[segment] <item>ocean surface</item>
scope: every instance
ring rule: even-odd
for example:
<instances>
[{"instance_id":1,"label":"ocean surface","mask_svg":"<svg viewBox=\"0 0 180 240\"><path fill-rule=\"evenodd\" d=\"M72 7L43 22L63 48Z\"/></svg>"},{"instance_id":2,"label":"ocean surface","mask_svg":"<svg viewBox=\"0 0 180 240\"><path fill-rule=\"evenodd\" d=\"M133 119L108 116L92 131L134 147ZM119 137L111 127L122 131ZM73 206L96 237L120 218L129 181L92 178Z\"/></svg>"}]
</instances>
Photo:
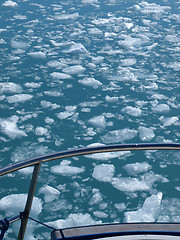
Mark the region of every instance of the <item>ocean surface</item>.
<instances>
[{"instance_id":1,"label":"ocean surface","mask_svg":"<svg viewBox=\"0 0 180 240\"><path fill-rule=\"evenodd\" d=\"M180 136L180 25L180 0L174 0L59 0L7 0L0 1L0 168L12 163L43 155L68 149L84 147L91 145L126 143L178 143ZM71 158L42 164L31 216L55 228L114 222L180 222L180 153L176 151L154 151L107 153ZM23 209L33 168L29 167L1 178L0 183L0 219L17 215ZM29 220L28 230L26 239L49 239L51 230ZM10 226L6 239L16 239L17 222Z\"/></svg>"}]
</instances>

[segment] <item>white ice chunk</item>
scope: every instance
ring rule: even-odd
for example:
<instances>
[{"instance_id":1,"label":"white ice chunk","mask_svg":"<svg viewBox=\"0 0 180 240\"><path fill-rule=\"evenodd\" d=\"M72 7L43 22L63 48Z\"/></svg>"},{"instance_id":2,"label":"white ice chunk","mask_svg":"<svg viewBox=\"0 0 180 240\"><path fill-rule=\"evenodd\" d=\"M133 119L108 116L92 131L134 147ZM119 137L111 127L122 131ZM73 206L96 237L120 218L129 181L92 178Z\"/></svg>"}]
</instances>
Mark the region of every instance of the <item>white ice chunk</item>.
<instances>
[{"instance_id":1,"label":"white ice chunk","mask_svg":"<svg viewBox=\"0 0 180 240\"><path fill-rule=\"evenodd\" d=\"M126 59L122 59L121 62L122 67L123 66L128 66L126 67L134 65L136 63L136 59L134 58L130 58Z\"/></svg>"},{"instance_id":2,"label":"white ice chunk","mask_svg":"<svg viewBox=\"0 0 180 240\"><path fill-rule=\"evenodd\" d=\"M141 181L135 178L130 178L130 177L128 178L121 177L117 178L113 178L112 180L112 183L113 187L121 191L129 192L144 191L149 191L150 189L150 188L146 183L145 181Z\"/></svg>"},{"instance_id":3,"label":"white ice chunk","mask_svg":"<svg viewBox=\"0 0 180 240\"><path fill-rule=\"evenodd\" d=\"M141 163L137 162L132 164L127 164L122 168L125 169L128 173L130 175L137 175L137 174L145 172L149 170L150 168L151 170L151 165L147 164L149 163L143 162Z\"/></svg>"},{"instance_id":4,"label":"white ice chunk","mask_svg":"<svg viewBox=\"0 0 180 240\"><path fill-rule=\"evenodd\" d=\"M26 42L22 41L11 40L11 47L17 49L25 49L28 45Z\"/></svg>"},{"instance_id":5,"label":"white ice chunk","mask_svg":"<svg viewBox=\"0 0 180 240\"><path fill-rule=\"evenodd\" d=\"M14 94L16 95L9 96L7 97L7 101L10 103L15 103L24 102L32 99L33 97L33 95L27 94Z\"/></svg>"},{"instance_id":6,"label":"white ice chunk","mask_svg":"<svg viewBox=\"0 0 180 240\"><path fill-rule=\"evenodd\" d=\"M117 81L138 81L138 80L134 74L135 73L133 73L128 69L124 68L120 68L118 71L117 75L113 75L108 77L108 80Z\"/></svg>"},{"instance_id":7,"label":"white ice chunk","mask_svg":"<svg viewBox=\"0 0 180 240\"><path fill-rule=\"evenodd\" d=\"M66 176L70 176L79 174L83 172L84 172L84 168L77 167L61 164L59 165L58 165L51 167L51 172L55 174Z\"/></svg>"},{"instance_id":8,"label":"white ice chunk","mask_svg":"<svg viewBox=\"0 0 180 240\"><path fill-rule=\"evenodd\" d=\"M167 112L170 110L169 105L165 104L158 104L152 107L152 111L156 113Z\"/></svg>"},{"instance_id":9,"label":"white ice chunk","mask_svg":"<svg viewBox=\"0 0 180 240\"><path fill-rule=\"evenodd\" d=\"M111 97L107 95L105 98L106 101L110 103L113 103L118 102L119 98L120 97Z\"/></svg>"},{"instance_id":10,"label":"white ice chunk","mask_svg":"<svg viewBox=\"0 0 180 240\"><path fill-rule=\"evenodd\" d=\"M2 5L6 7L15 7L19 5L15 2L10 0L6 0L8 1L5 1Z\"/></svg>"},{"instance_id":11,"label":"white ice chunk","mask_svg":"<svg viewBox=\"0 0 180 240\"><path fill-rule=\"evenodd\" d=\"M66 111L62 112L61 111L58 115L57 113L57 117L60 119L65 119L72 116L72 114L73 116L75 112L73 111Z\"/></svg>"},{"instance_id":12,"label":"white ice chunk","mask_svg":"<svg viewBox=\"0 0 180 240\"><path fill-rule=\"evenodd\" d=\"M165 127L173 125L175 122L179 120L179 118L178 117L174 117L166 118L162 117L160 120L163 122L163 126Z\"/></svg>"},{"instance_id":13,"label":"white ice chunk","mask_svg":"<svg viewBox=\"0 0 180 240\"><path fill-rule=\"evenodd\" d=\"M42 107L45 108L49 108L49 107L53 109L56 109L60 107L60 105L55 104L57 103L52 103L48 101L43 100L43 101L40 102Z\"/></svg>"},{"instance_id":14,"label":"white ice chunk","mask_svg":"<svg viewBox=\"0 0 180 240\"><path fill-rule=\"evenodd\" d=\"M93 219L90 214L86 213L87 214L83 214L79 213L80 214L71 214L65 219L55 220L57 221L51 222L46 223L51 226L57 228L55 229L63 228L84 226L100 224L102 223L101 221L97 221L93 220Z\"/></svg>"},{"instance_id":15,"label":"white ice chunk","mask_svg":"<svg viewBox=\"0 0 180 240\"><path fill-rule=\"evenodd\" d=\"M22 91L22 87L18 84L11 82L4 82L2 83L1 81L0 86L0 91L1 95L3 93L21 93Z\"/></svg>"},{"instance_id":16,"label":"white ice chunk","mask_svg":"<svg viewBox=\"0 0 180 240\"><path fill-rule=\"evenodd\" d=\"M89 203L90 205L99 204L101 203L103 199L101 194L98 189L94 189L92 190L93 194L91 198Z\"/></svg>"},{"instance_id":17,"label":"white ice chunk","mask_svg":"<svg viewBox=\"0 0 180 240\"><path fill-rule=\"evenodd\" d=\"M97 160L105 161L110 159L122 157L128 155L130 155L131 152L129 151L123 151L119 152L115 152L99 153L87 155L85 157ZM88 147L104 146L106 145L99 143L98 143L94 143L87 146Z\"/></svg>"},{"instance_id":18,"label":"white ice chunk","mask_svg":"<svg viewBox=\"0 0 180 240\"><path fill-rule=\"evenodd\" d=\"M82 3L87 4L93 4L98 2L98 0L82 0Z\"/></svg>"},{"instance_id":19,"label":"white ice chunk","mask_svg":"<svg viewBox=\"0 0 180 240\"><path fill-rule=\"evenodd\" d=\"M6 212L6 215L12 217L14 213L15 214L18 214L16 213L21 212L24 210L25 204L27 198L27 194L11 194L6 196L1 199L0 200L0 210ZM42 208L42 204L40 199L36 197L34 197L34 198L31 210L31 216L36 216L41 212Z\"/></svg>"},{"instance_id":20,"label":"white ice chunk","mask_svg":"<svg viewBox=\"0 0 180 240\"><path fill-rule=\"evenodd\" d=\"M60 80L60 79L64 80L62 79L68 79L72 78L71 75L63 73L58 72L54 72L49 75L52 77L52 78Z\"/></svg>"},{"instance_id":21,"label":"white ice chunk","mask_svg":"<svg viewBox=\"0 0 180 240\"><path fill-rule=\"evenodd\" d=\"M74 43L69 49L64 51L66 53L75 54L88 53L88 52L84 46L80 43Z\"/></svg>"},{"instance_id":22,"label":"white ice chunk","mask_svg":"<svg viewBox=\"0 0 180 240\"><path fill-rule=\"evenodd\" d=\"M10 117L12 118L5 119L1 119L0 117L0 127L1 131L9 137L13 139L22 137L27 136L26 132L22 130L19 129L17 125L18 119L18 117L14 116Z\"/></svg>"},{"instance_id":23,"label":"white ice chunk","mask_svg":"<svg viewBox=\"0 0 180 240\"><path fill-rule=\"evenodd\" d=\"M35 134L40 136L45 135L48 133L48 129L43 127L37 127L35 130Z\"/></svg>"},{"instance_id":24,"label":"white ice chunk","mask_svg":"<svg viewBox=\"0 0 180 240\"><path fill-rule=\"evenodd\" d=\"M132 116L137 116L135 117L140 116L141 116L142 111L140 110L142 109L130 106L127 106L121 110L122 112Z\"/></svg>"},{"instance_id":25,"label":"white ice chunk","mask_svg":"<svg viewBox=\"0 0 180 240\"><path fill-rule=\"evenodd\" d=\"M103 84L99 81L93 78L84 78L84 79L77 81L81 84L89 87L97 88Z\"/></svg>"},{"instance_id":26,"label":"white ice chunk","mask_svg":"<svg viewBox=\"0 0 180 240\"><path fill-rule=\"evenodd\" d=\"M41 83L31 82L26 82L24 85L25 87L30 88L37 88L41 87Z\"/></svg>"},{"instance_id":27,"label":"white ice chunk","mask_svg":"<svg viewBox=\"0 0 180 240\"><path fill-rule=\"evenodd\" d=\"M106 135L105 135L100 138L104 141L103 142L107 144L112 143L124 142L125 141L130 140L137 136L137 132L136 130L132 130L132 129L125 128L125 129L109 131Z\"/></svg>"},{"instance_id":28,"label":"white ice chunk","mask_svg":"<svg viewBox=\"0 0 180 240\"><path fill-rule=\"evenodd\" d=\"M61 70L67 74L69 74L76 75L81 74L86 70L83 66L79 65L73 65L75 66L70 66L63 69Z\"/></svg>"},{"instance_id":29,"label":"white ice chunk","mask_svg":"<svg viewBox=\"0 0 180 240\"><path fill-rule=\"evenodd\" d=\"M125 222L155 222L158 217L160 206L162 199L163 194L160 192L155 195L151 195L150 197L146 198L144 203L141 209L137 210L138 211L126 212L125 215Z\"/></svg>"},{"instance_id":30,"label":"white ice chunk","mask_svg":"<svg viewBox=\"0 0 180 240\"><path fill-rule=\"evenodd\" d=\"M155 136L154 132L151 128L143 127L145 126L140 126L138 129L140 137L141 140L144 141L148 141L152 140Z\"/></svg>"},{"instance_id":31,"label":"white ice chunk","mask_svg":"<svg viewBox=\"0 0 180 240\"><path fill-rule=\"evenodd\" d=\"M48 185L44 186L39 189L39 194L42 194L40 193L44 194L44 201L46 202L50 202L54 201L54 200L59 198L60 193L59 190L56 189Z\"/></svg>"},{"instance_id":32,"label":"white ice chunk","mask_svg":"<svg viewBox=\"0 0 180 240\"><path fill-rule=\"evenodd\" d=\"M93 213L95 217L102 218L107 218L108 216L108 214L102 211L94 211Z\"/></svg>"},{"instance_id":33,"label":"white ice chunk","mask_svg":"<svg viewBox=\"0 0 180 240\"><path fill-rule=\"evenodd\" d=\"M104 182L110 182L112 179L114 175L115 169L114 165L110 164L100 164L102 165L98 165L95 167L92 175L96 180Z\"/></svg>"},{"instance_id":34,"label":"white ice chunk","mask_svg":"<svg viewBox=\"0 0 180 240\"><path fill-rule=\"evenodd\" d=\"M106 120L104 116L102 115L98 116L92 118L88 120L88 123L95 127L100 128L105 128L106 126Z\"/></svg>"},{"instance_id":35,"label":"white ice chunk","mask_svg":"<svg viewBox=\"0 0 180 240\"><path fill-rule=\"evenodd\" d=\"M27 54L33 58L38 59L42 59L46 58L46 54L44 52L40 51L36 52L31 52Z\"/></svg>"}]
</instances>

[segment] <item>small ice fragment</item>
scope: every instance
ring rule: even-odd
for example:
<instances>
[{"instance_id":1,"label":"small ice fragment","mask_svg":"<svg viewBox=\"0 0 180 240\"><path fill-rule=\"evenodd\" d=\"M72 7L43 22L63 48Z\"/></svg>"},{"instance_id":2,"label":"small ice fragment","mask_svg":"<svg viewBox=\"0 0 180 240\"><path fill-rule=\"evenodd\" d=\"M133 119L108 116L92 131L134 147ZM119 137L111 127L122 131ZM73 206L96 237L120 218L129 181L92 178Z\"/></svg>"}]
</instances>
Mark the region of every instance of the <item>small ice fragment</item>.
<instances>
[{"instance_id":1,"label":"small ice fragment","mask_svg":"<svg viewBox=\"0 0 180 240\"><path fill-rule=\"evenodd\" d=\"M167 112L170 110L169 105L165 104L158 104L152 107L152 111L156 113Z\"/></svg>"},{"instance_id":2,"label":"small ice fragment","mask_svg":"<svg viewBox=\"0 0 180 240\"><path fill-rule=\"evenodd\" d=\"M80 43L74 43L68 50L64 51L65 53L76 54L87 53L88 52L84 46Z\"/></svg>"},{"instance_id":3,"label":"small ice fragment","mask_svg":"<svg viewBox=\"0 0 180 240\"><path fill-rule=\"evenodd\" d=\"M34 97L32 95L28 94L14 94L16 95L9 96L7 97L7 101L10 103L15 103L24 102L32 99Z\"/></svg>"},{"instance_id":4,"label":"small ice fragment","mask_svg":"<svg viewBox=\"0 0 180 240\"><path fill-rule=\"evenodd\" d=\"M95 167L92 175L96 180L104 182L110 182L112 179L114 175L115 169L114 165L110 164L100 164L102 165L98 165Z\"/></svg>"},{"instance_id":5,"label":"small ice fragment","mask_svg":"<svg viewBox=\"0 0 180 240\"><path fill-rule=\"evenodd\" d=\"M126 128L125 129L109 131L106 135L102 136L101 139L102 139L104 143L108 144L111 143L115 143L122 142L132 139L137 136L137 131L135 130L130 129Z\"/></svg>"},{"instance_id":6,"label":"small ice fragment","mask_svg":"<svg viewBox=\"0 0 180 240\"><path fill-rule=\"evenodd\" d=\"M48 185L41 187L39 191L39 194L42 194L40 193L44 194L44 201L46 202L50 202L54 201L54 200L59 198L60 193L59 190L56 189Z\"/></svg>"},{"instance_id":7,"label":"small ice fragment","mask_svg":"<svg viewBox=\"0 0 180 240\"><path fill-rule=\"evenodd\" d=\"M155 136L154 132L151 128L147 128L143 126L140 126L138 129L140 137L141 140L144 141L148 141L152 140Z\"/></svg>"},{"instance_id":8,"label":"small ice fragment","mask_svg":"<svg viewBox=\"0 0 180 240\"><path fill-rule=\"evenodd\" d=\"M51 169L51 172L55 174L66 176L70 176L79 174L85 171L83 170L85 169L78 167L63 165L55 165L57 166L53 166Z\"/></svg>"},{"instance_id":9,"label":"small ice fragment","mask_svg":"<svg viewBox=\"0 0 180 240\"><path fill-rule=\"evenodd\" d=\"M71 75L63 73L58 72L54 72L49 75L52 77L52 78L60 80L60 79L65 80L63 79L68 79L72 78Z\"/></svg>"},{"instance_id":10,"label":"small ice fragment","mask_svg":"<svg viewBox=\"0 0 180 240\"><path fill-rule=\"evenodd\" d=\"M125 215L125 222L155 222L158 217L158 215L163 194L160 192L155 195L151 195L150 197L146 198L142 207L142 208L136 211L126 212Z\"/></svg>"},{"instance_id":11,"label":"small ice fragment","mask_svg":"<svg viewBox=\"0 0 180 240\"><path fill-rule=\"evenodd\" d=\"M48 130L47 128L41 127L37 127L35 130L35 134L40 136L45 135L47 134Z\"/></svg>"},{"instance_id":12,"label":"small ice fragment","mask_svg":"<svg viewBox=\"0 0 180 240\"><path fill-rule=\"evenodd\" d=\"M93 213L95 217L102 218L107 218L108 216L108 214L102 211L94 211Z\"/></svg>"},{"instance_id":13,"label":"small ice fragment","mask_svg":"<svg viewBox=\"0 0 180 240\"><path fill-rule=\"evenodd\" d=\"M70 74L75 75L81 74L86 70L83 66L79 65L73 65L75 66L70 66L62 69L62 71L66 73L66 74Z\"/></svg>"},{"instance_id":14,"label":"small ice fragment","mask_svg":"<svg viewBox=\"0 0 180 240\"><path fill-rule=\"evenodd\" d=\"M148 171L150 168L151 170L151 165L147 164L149 163L143 162L141 163L137 162L132 164L127 164L122 168L125 169L128 173L130 175L136 175L140 173Z\"/></svg>"},{"instance_id":15,"label":"small ice fragment","mask_svg":"<svg viewBox=\"0 0 180 240\"><path fill-rule=\"evenodd\" d=\"M93 78L85 78L81 80L78 80L79 83L86 86L90 87L97 88L103 84L99 81Z\"/></svg>"},{"instance_id":16,"label":"small ice fragment","mask_svg":"<svg viewBox=\"0 0 180 240\"><path fill-rule=\"evenodd\" d=\"M130 192L143 191L147 191L151 188L145 183L147 182L141 181L137 180L139 179L133 178L128 178L120 177L118 178L114 178L112 179L112 183L113 187L121 191Z\"/></svg>"},{"instance_id":17,"label":"small ice fragment","mask_svg":"<svg viewBox=\"0 0 180 240\"><path fill-rule=\"evenodd\" d=\"M88 120L88 123L95 127L100 128L105 128L106 126L106 121L104 116L102 115L98 116L92 118Z\"/></svg>"},{"instance_id":18,"label":"small ice fragment","mask_svg":"<svg viewBox=\"0 0 180 240\"><path fill-rule=\"evenodd\" d=\"M31 52L27 54L33 58L38 59L42 59L46 58L46 54L44 52L41 51L37 52Z\"/></svg>"},{"instance_id":19,"label":"small ice fragment","mask_svg":"<svg viewBox=\"0 0 180 240\"><path fill-rule=\"evenodd\" d=\"M130 106L127 106L121 110L122 112L132 116L137 116L135 117L140 116L141 116L142 111L140 110L142 109Z\"/></svg>"},{"instance_id":20,"label":"small ice fragment","mask_svg":"<svg viewBox=\"0 0 180 240\"><path fill-rule=\"evenodd\" d=\"M8 1L5 1L2 5L6 7L14 7L19 5L17 3L10 0L6 0Z\"/></svg>"}]
</instances>

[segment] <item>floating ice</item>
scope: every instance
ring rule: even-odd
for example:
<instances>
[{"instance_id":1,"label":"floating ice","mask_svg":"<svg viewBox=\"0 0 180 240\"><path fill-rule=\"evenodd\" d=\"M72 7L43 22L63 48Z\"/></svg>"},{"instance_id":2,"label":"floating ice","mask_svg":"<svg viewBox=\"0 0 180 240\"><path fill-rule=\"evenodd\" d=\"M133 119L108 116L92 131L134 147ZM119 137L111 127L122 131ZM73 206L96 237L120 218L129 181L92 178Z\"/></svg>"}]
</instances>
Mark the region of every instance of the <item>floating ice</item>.
<instances>
[{"instance_id":1,"label":"floating ice","mask_svg":"<svg viewBox=\"0 0 180 240\"><path fill-rule=\"evenodd\" d=\"M101 221L97 221L93 220L93 219L90 214L86 213L87 214L83 214L79 213L80 214L71 214L65 219L55 220L57 221L51 222L46 223L51 226L56 228L57 229L62 228L75 227L93 225L99 224L103 223Z\"/></svg>"},{"instance_id":2,"label":"floating ice","mask_svg":"<svg viewBox=\"0 0 180 240\"><path fill-rule=\"evenodd\" d=\"M97 88L103 84L99 81L93 78L84 78L84 79L77 81L83 85L90 87Z\"/></svg>"},{"instance_id":3,"label":"floating ice","mask_svg":"<svg viewBox=\"0 0 180 240\"><path fill-rule=\"evenodd\" d=\"M32 95L28 94L16 94L12 96L8 96L7 99L7 101L10 103L15 103L24 102L32 99L34 97Z\"/></svg>"},{"instance_id":4,"label":"floating ice","mask_svg":"<svg viewBox=\"0 0 180 240\"><path fill-rule=\"evenodd\" d=\"M37 88L41 87L41 83L31 82L26 82L24 85L25 87L30 88Z\"/></svg>"},{"instance_id":5,"label":"floating ice","mask_svg":"<svg viewBox=\"0 0 180 240\"><path fill-rule=\"evenodd\" d=\"M18 119L18 117L14 116L11 117L7 119L4 119L0 118L0 127L1 131L9 137L13 139L17 138L21 138L22 137L27 136L26 132L22 130L19 129L17 125Z\"/></svg>"},{"instance_id":6,"label":"floating ice","mask_svg":"<svg viewBox=\"0 0 180 240\"><path fill-rule=\"evenodd\" d=\"M130 106L127 106L121 110L122 112L132 116L137 116L135 117L140 116L141 116L142 111L140 110L142 109Z\"/></svg>"},{"instance_id":7,"label":"floating ice","mask_svg":"<svg viewBox=\"0 0 180 240\"><path fill-rule=\"evenodd\" d=\"M146 185L148 184L144 181L141 181L135 178L130 178L130 177L128 178L120 177L118 178L114 178L112 179L112 183L113 187L121 191L129 192L144 191L149 191L150 189L149 185Z\"/></svg>"},{"instance_id":8,"label":"floating ice","mask_svg":"<svg viewBox=\"0 0 180 240\"><path fill-rule=\"evenodd\" d=\"M151 170L151 165L147 164L149 163L143 162L141 163L137 162L132 164L127 164L122 168L125 169L128 173L130 175L137 175L137 174L145 172L149 170L150 168Z\"/></svg>"},{"instance_id":9,"label":"floating ice","mask_svg":"<svg viewBox=\"0 0 180 240\"><path fill-rule=\"evenodd\" d=\"M135 130L130 129L126 128L125 129L110 131L105 135L100 138L104 141L103 142L107 144L112 143L124 142L125 141L130 140L137 136L137 131Z\"/></svg>"},{"instance_id":10,"label":"floating ice","mask_svg":"<svg viewBox=\"0 0 180 240\"><path fill-rule=\"evenodd\" d=\"M26 201L27 197L27 194L10 194L10 195L3 197L0 201L0 211L6 212L5 213L6 217L10 217L15 216L19 213L24 211ZM30 216L36 219L40 213L42 209L42 203L40 199L36 197L34 197L32 205L31 210ZM35 228L35 223L31 221L28 223L28 227L26 231L25 239L32 239L34 240L33 232ZM13 224L13 230L15 234L18 234L20 221Z\"/></svg>"},{"instance_id":11,"label":"floating ice","mask_svg":"<svg viewBox=\"0 0 180 240\"><path fill-rule=\"evenodd\" d=\"M44 201L46 202L50 202L54 201L54 200L59 198L60 193L59 190L56 189L48 185L46 185L42 187L39 189L39 194L42 194L40 193L44 194Z\"/></svg>"},{"instance_id":12,"label":"floating ice","mask_svg":"<svg viewBox=\"0 0 180 240\"><path fill-rule=\"evenodd\" d=\"M21 49L25 49L28 45L26 42L22 41L11 40L11 46L12 48Z\"/></svg>"},{"instance_id":13,"label":"floating ice","mask_svg":"<svg viewBox=\"0 0 180 240\"><path fill-rule=\"evenodd\" d=\"M93 194L91 198L89 203L90 205L99 204L101 203L103 199L101 194L98 189L95 189L95 187L92 191Z\"/></svg>"},{"instance_id":14,"label":"floating ice","mask_svg":"<svg viewBox=\"0 0 180 240\"><path fill-rule=\"evenodd\" d=\"M100 164L102 165L98 165L95 167L92 175L96 180L104 182L110 182L112 179L114 175L115 169L114 165L110 164Z\"/></svg>"},{"instance_id":15,"label":"floating ice","mask_svg":"<svg viewBox=\"0 0 180 240\"><path fill-rule=\"evenodd\" d=\"M72 78L71 75L63 73L55 72L54 72L49 75L55 79L68 79Z\"/></svg>"},{"instance_id":16,"label":"floating ice","mask_svg":"<svg viewBox=\"0 0 180 240\"><path fill-rule=\"evenodd\" d=\"M51 167L51 172L55 174L66 176L70 176L79 174L83 172L84 172L84 168L77 167L66 165L63 164L63 162L59 165L58 165Z\"/></svg>"},{"instance_id":17,"label":"floating ice","mask_svg":"<svg viewBox=\"0 0 180 240\"><path fill-rule=\"evenodd\" d=\"M60 105L55 104L57 103L52 103L48 101L43 100L43 101L40 102L42 107L46 108L50 108L49 107L53 109L56 109L60 107Z\"/></svg>"},{"instance_id":18,"label":"floating ice","mask_svg":"<svg viewBox=\"0 0 180 240\"><path fill-rule=\"evenodd\" d=\"M5 1L2 5L6 7L15 7L19 5L17 3L10 0L6 0L8 1Z\"/></svg>"},{"instance_id":19,"label":"floating ice","mask_svg":"<svg viewBox=\"0 0 180 240\"><path fill-rule=\"evenodd\" d=\"M99 2L96 0L82 0L82 3L87 4L93 4Z\"/></svg>"},{"instance_id":20,"label":"floating ice","mask_svg":"<svg viewBox=\"0 0 180 240\"><path fill-rule=\"evenodd\" d=\"M121 67L118 71L117 75L113 75L108 77L108 80L117 81L138 81L134 74L128 69L122 68L121 70Z\"/></svg>"},{"instance_id":21,"label":"floating ice","mask_svg":"<svg viewBox=\"0 0 180 240\"><path fill-rule=\"evenodd\" d=\"M147 128L143 126L140 126L138 129L140 137L141 140L144 141L148 141L152 140L155 136L154 132L151 128Z\"/></svg>"},{"instance_id":22,"label":"floating ice","mask_svg":"<svg viewBox=\"0 0 180 240\"><path fill-rule=\"evenodd\" d=\"M168 118L160 117L160 119L163 123L164 128L165 127L173 125L173 124L179 120L179 118L177 117L172 117Z\"/></svg>"},{"instance_id":23,"label":"floating ice","mask_svg":"<svg viewBox=\"0 0 180 240\"><path fill-rule=\"evenodd\" d=\"M80 43L74 43L69 49L64 51L66 53L75 54L88 53L88 52L84 46Z\"/></svg>"},{"instance_id":24,"label":"floating ice","mask_svg":"<svg viewBox=\"0 0 180 240\"><path fill-rule=\"evenodd\" d=\"M135 64L136 63L136 59L134 58L127 58L129 59L125 59L121 60L121 65L124 66L131 66Z\"/></svg>"},{"instance_id":25,"label":"floating ice","mask_svg":"<svg viewBox=\"0 0 180 240\"><path fill-rule=\"evenodd\" d=\"M119 152L115 152L99 153L87 155L85 155L85 157L97 160L105 161L110 159L122 157L128 155L130 155L131 152L129 151L123 151ZM101 146L105 146L104 144L98 143L94 143L87 146L88 147L94 147Z\"/></svg>"},{"instance_id":26,"label":"floating ice","mask_svg":"<svg viewBox=\"0 0 180 240\"><path fill-rule=\"evenodd\" d=\"M49 67L60 68L66 67L68 66L64 63L56 60L52 61L48 61L47 64Z\"/></svg>"},{"instance_id":27,"label":"floating ice","mask_svg":"<svg viewBox=\"0 0 180 240\"><path fill-rule=\"evenodd\" d=\"M38 59L42 59L46 58L46 54L44 52L41 51L37 52L31 52L27 54L33 58Z\"/></svg>"},{"instance_id":28,"label":"floating ice","mask_svg":"<svg viewBox=\"0 0 180 240\"><path fill-rule=\"evenodd\" d=\"M118 102L119 98L120 97L111 97L107 95L105 98L106 101L110 103L113 103Z\"/></svg>"},{"instance_id":29,"label":"floating ice","mask_svg":"<svg viewBox=\"0 0 180 240\"><path fill-rule=\"evenodd\" d=\"M156 113L167 112L170 110L169 105L165 104L158 104L152 107L152 111Z\"/></svg>"},{"instance_id":30,"label":"floating ice","mask_svg":"<svg viewBox=\"0 0 180 240\"><path fill-rule=\"evenodd\" d=\"M139 3L140 8L136 10L140 10L142 13L147 14L155 14L164 13L166 9L167 10L171 9L171 7L167 6L161 6L155 3L149 3L145 1L141 1L143 2Z\"/></svg>"},{"instance_id":31,"label":"floating ice","mask_svg":"<svg viewBox=\"0 0 180 240\"><path fill-rule=\"evenodd\" d=\"M75 111L74 110L70 111L71 110L67 111L66 111L58 113L57 116L59 119L65 119L69 117L70 117L75 114Z\"/></svg>"},{"instance_id":32,"label":"floating ice","mask_svg":"<svg viewBox=\"0 0 180 240\"><path fill-rule=\"evenodd\" d=\"M92 118L88 120L88 123L95 127L100 128L105 128L106 126L106 121L104 116L102 115L98 116Z\"/></svg>"},{"instance_id":33,"label":"floating ice","mask_svg":"<svg viewBox=\"0 0 180 240\"><path fill-rule=\"evenodd\" d=\"M160 206L162 199L162 195L164 195L160 192L155 195L151 195L150 197L146 198L142 207L142 208L136 211L128 212L125 213L125 222L129 222L127 223L134 222L155 222L158 217L160 208Z\"/></svg>"},{"instance_id":34,"label":"floating ice","mask_svg":"<svg viewBox=\"0 0 180 240\"><path fill-rule=\"evenodd\" d=\"M2 83L1 81L0 86L0 91L1 95L3 93L21 93L22 91L22 87L18 84L11 82L6 82Z\"/></svg>"},{"instance_id":35,"label":"floating ice","mask_svg":"<svg viewBox=\"0 0 180 240\"><path fill-rule=\"evenodd\" d=\"M107 218L108 216L108 214L102 211L94 211L93 214L95 217L102 218Z\"/></svg>"},{"instance_id":36,"label":"floating ice","mask_svg":"<svg viewBox=\"0 0 180 240\"><path fill-rule=\"evenodd\" d=\"M70 66L62 69L62 71L66 73L66 74L70 74L75 75L81 74L86 70L83 66L79 65L73 65L75 66Z\"/></svg>"},{"instance_id":37,"label":"floating ice","mask_svg":"<svg viewBox=\"0 0 180 240\"><path fill-rule=\"evenodd\" d=\"M45 135L48 133L48 129L43 127L37 127L35 130L35 134L40 136Z\"/></svg>"}]
</instances>

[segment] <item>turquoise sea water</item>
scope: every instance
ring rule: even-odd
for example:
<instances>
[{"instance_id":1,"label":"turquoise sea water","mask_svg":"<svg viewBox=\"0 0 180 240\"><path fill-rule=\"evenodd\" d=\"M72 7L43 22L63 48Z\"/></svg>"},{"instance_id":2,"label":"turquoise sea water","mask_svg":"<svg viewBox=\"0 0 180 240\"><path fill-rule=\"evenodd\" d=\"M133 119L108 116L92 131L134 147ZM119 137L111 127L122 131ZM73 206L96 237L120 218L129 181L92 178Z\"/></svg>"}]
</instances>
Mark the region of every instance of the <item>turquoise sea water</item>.
<instances>
[{"instance_id":1,"label":"turquoise sea water","mask_svg":"<svg viewBox=\"0 0 180 240\"><path fill-rule=\"evenodd\" d=\"M11 163L70 148L84 147L93 144L101 144L155 142L179 142L180 132L180 83L179 79L180 64L179 60L180 42L179 31L180 17L179 12L180 2L176 0L131 1L107 0L67 0L57 1L17 0L15 1L1 1L0 7L0 166L3 167ZM146 151L144 152L131 152L97 155L90 157L81 157L48 163L42 166L32 216L55 227L64 227L96 223L146 221L180 222L180 185L179 178L180 152ZM0 203L0 217L16 215L22 208L29 184L32 168L1 178ZM50 231L30 222L27 239L47 239ZM8 234L8 239L14 239L16 234L15 223Z\"/></svg>"}]
</instances>

